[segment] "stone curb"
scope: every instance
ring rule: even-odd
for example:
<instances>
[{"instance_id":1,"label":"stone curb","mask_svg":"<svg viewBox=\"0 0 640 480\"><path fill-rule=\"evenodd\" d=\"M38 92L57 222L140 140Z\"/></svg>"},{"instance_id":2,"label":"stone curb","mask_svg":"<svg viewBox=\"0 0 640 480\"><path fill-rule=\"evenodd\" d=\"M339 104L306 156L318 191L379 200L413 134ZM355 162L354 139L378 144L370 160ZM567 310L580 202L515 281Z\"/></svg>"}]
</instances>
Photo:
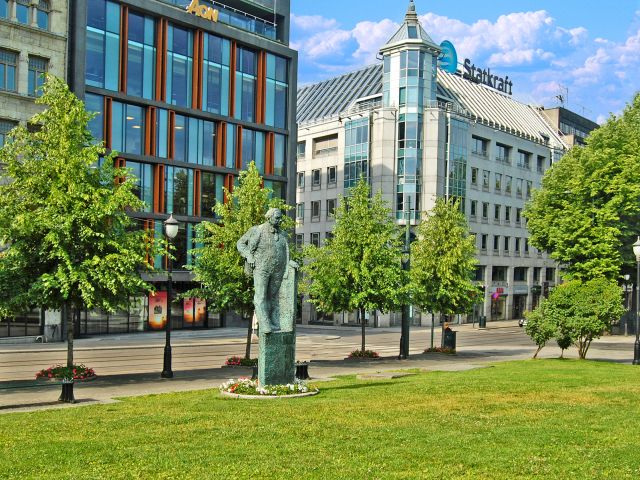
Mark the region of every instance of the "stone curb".
<instances>
[{"instance_id":1,"label":"stone curb","mask_svg":"<svg viewBox=\"0 0 640 480\"><path fill-rule=\"evenodd\" d=\"M220 391L221 396L226 397L238 399L265 400L287 399L292 398L298 398L314 396L320 393L319 391L288 395L271 396L265 395L245 395L232 393L224 391Z\"/></svg>"}]
</instances>

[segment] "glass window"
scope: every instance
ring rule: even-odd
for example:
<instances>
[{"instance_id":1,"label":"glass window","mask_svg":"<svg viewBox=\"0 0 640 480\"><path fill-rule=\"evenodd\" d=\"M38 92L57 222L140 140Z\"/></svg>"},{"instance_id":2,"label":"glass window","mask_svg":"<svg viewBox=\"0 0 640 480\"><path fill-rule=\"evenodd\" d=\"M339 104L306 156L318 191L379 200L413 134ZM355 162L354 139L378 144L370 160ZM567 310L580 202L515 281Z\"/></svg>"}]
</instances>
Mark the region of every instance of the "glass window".
<instances>
[{"instance_id":1,"label":"glass window","mask_svg":"<svg viewBox=\"0 0 640 480\"><path fill-rule=\"evenodd\" d=\"M126 166L130 171L132 175L136 177L136 185L133 191L138 198L145 202L145 206L142 211L151 212L153 201L153 169L152 165L129 161L127 161Z\"/></svg>"},{"instance_id":2,"label":"glass window","mask_svg":"<svg viewBox=\"0 0 640 480\"><path fill-rule=\"evenodd\" d=\"M478 202L476 200L472 200L470 206L470 214L473 218L474 217L477 215L477 206Z\"/></svg>"},{"instance_id":3,"label":"glass window","mask_svg":"<svg viewBox=\"0 0 640 480\"><path fill-rule=\"evenodd\" d=\"M88 111L96 114L94 118L90 120L88 127L94 139L98 141L103 141L104 125L104 101L103 97L98 95L87 93L85 96L85 109Z\"/></svg>"},{"instance_id":4,"label":"glass window","mask_svg":"<svg viewBox=\"0 0 640 480\"><path fill-rule=\"evenodd\" d=\"M17 21L23 24L29 24L29 8L30 0L16 0L16 15Z\"/></svg>"},{"instance_id":5,"label":"glass window","mask_svg":"<svg viewBox=\"0 0 640 480\"><path fill-rule=\"evenodd\" d=\"M235 111L235 117L239 119L252 122L255 121L256 88L257 56L255 52L241 47L237 47L236 86Z\"/></svg>"},{"instance_id":6,"label":"glass window","mask_svg":"<svg viewBox=\"0 0 640 480\"><path fill-rule=\"evenodd\" d=\"M369 173L369 118L347 121L345 127L344 175L344 188L350 188L356 185L361 177L368 181ZM337 151L337 140L335 146Z\"/></svg>"},{"instance_id":7,"label":"glass window","mask_svg":"<svg viewBox=\"0 0 640 480\"><path fill-rule=\"evenodd\" d=\"M516 224L520 224L521 222L522 213L522 209L520 208L516 208L516 215L515 220Z\"/></svg>"},{"instance_id":8,"label":"glass window","mask_svg":"<svg viewBox=\"0 0 640 480\"><path fill-rule=\"evenodd\" d=\"M305 173L303 172L298 172L297 175L297 188L303 190L305 186Z\"/></svg>"},{"instance_id":9,"label":"glass window","mask_svg":"<svg viewBox=\"0 0 640 480\"><path fill-rule=\"evenodd\" d=\"M512 207L510 206L505 206L505 222L510 223L511 219L511 211Z\"/></svg>"},{"instance_id":10,"label":"glass window","mask_svg":"<svg viewBox=\"0 0 640 480\"><path fill-rule=\"evenodd\" d=\"M510 153L511 147L504 145L500 144L496 144L496 148L497 152L496 160L503 163L510 163Z\"/></svg>"},{"instance_id":11,"label":"glass window","mask_svg":"<svg viewBox=\"0 0 640 480\"><path fill-rule=\"evenodd\" d=\"M115 102L112 103L112 149L121 152L136 154L140 155L143 154L144 120L144 111L142 107Z\"/></svg>"},{"instance_id":12,"label":"glass window","mask_svg":"<svg viewBox=\"0 0 640 480\"><path fill-rule=\"evenodd\" d=\"M191 107L192 93L193 46L193 35L191 31L170 24L168 29L167 52L167 69L166 88L167 102L176 105L187 107Z\"/></svg>"},{"instance_id":13,"label":"glass window","mask_svg":"<svg viewBox=\"0 0 640 480\"><path fill-rule=\"evenodd\" d=\"M320 201L312 201L311 204L312 221L316 221L319 220L320 216Z\"/></svg>"},{"instance_id":14,"label":"glass window","mask_svg":"<svg viewBox=\"0 0 640 480\"><path fill-rule=\"evenodd\" d=\"M174 160L200 165L213 166L215 159L215 123L199 119L179 115L175 115L174 146Z\"/></svg>"},{"instance_id":15,"label":"glass window","mask_svg":"<svg viewBox=\"0 0 640 480\"><path fill-rule=\"evenodd\" d=\"M50 2L47 0L39 0L36 6L36 20L38 28L45 30L49 30L49 22Z\"/></svg>"},{"instance_id":16,"label":"glass window","mask_svg":"<svg viewBox=\"0 0 640 480\"><path fill-rule=\"evenodd\" d=\"M288 63L286 59L269 53L267 53L266 86L266 116L265 123L270 126L283 129L286 128L287 118L287 109L288 83L287 79Z\"/></svg>"},{"instance_id":17,"label":"glass window","mask_svg":"<svg viewBox=\"0 0 640 480\"><path fill-rule=\"evenodd\" d=\"M494 240L493 245L493 249L496 251L500 250L499 249L499 245L500 237L499 235L494 235L493 240Z\"/></svg>"},{"instance_id":18,"label":"glass window","mask_svg":"<svg viewBox=\"0 0 640 480\"><path fill-rule=\"evenodd\" d=\"M173 167L166 167L165 184L165 198L166 212L181 215L193 215L193 170L185 168Z\"/></svg>"},{"instance_id":19,"label":"glass window","mask_svg":"<svg viewBox=\"0 0 640 480\"><path fill-rule=\"evenodd\" d=\"M295 237L295 243L297 248L301 248L303 246L304 242L304 235L302 234L296 234Z\"/></svg>"},{"instance_id":20,"label":"glass window","mask_svg":"<svg viewBox=\"0 0 640 480\"><path fill-rule=\"evenodd\" d=\"M494 206L494 220L496 221L500 221L501 213L501 206L497 204L495 205Z\"/></svg>"},{"instance_id":21,"label":"glass window","mask_svg":"<svg viewBox=\"0 0 640 480\"><path fill-rule=\"evenodd\" d=\"M306 151L306 141L302 141L297 143L297 158L300 159L304 159Z\"/></svg>"},{"instance_id":22,"label":"glass window","mask_svg":"<svg viewBox=\"0 0 640 480\"><path fill-rule=\"evenodd\" d=\"M231 123L227 124L226 153L226 167L229 168L235 169L236 137L236 126Z\"/></svg>"},{"instance_id":23,"label":"glass window","mask_svg":"<svg viewBox=\"0 0 640 480\"><path fill-rule=\"evenodd\" d=\"M512 177L507 175L505 177L505 188L504 190L505 194L511 195L512 189Z\"/></svg>"},{"instance_id":24,"label":"glass window","mask_svg":"<svg viewBox=\"0 0 640 480\"><path fill-rule=\"evenodd\" d=\"M304 218L304 210L305 206L304 202L302 203L298 203L296 206L296 219L301 223L303 222Z\"/></svg>"},{"instance_id":25,"label":"glass window","mask_svg":"<svg viewBox=\"0 0 640 480\"><path fill-rule=\"evenodd\" d=\"M507 252L509 251L510 247L510 237L506 236L504 238L504 251Z\"/></svg>"},{"instance_id":26,"label":"glass window","mask_svg":"<svg viewBox=\"0 0 640 480\"><path fill-rule=\"evenodd\" d=\"M203 217L214 218L214 210L216 203L220 203L223 202L223 192L222 188L224 180L223 175L211 173L212 172L202 172L201 177L201 214Z\"/></svg>"},{"instance_id":27,"label":"glass window","mask_svg":"<svg viewBox=\"0 0 640 480\"><path fill-rule=\"evenodd\" d=\"M310 234L311 239L310 243L315 246L318 247L320 247L320 233L318 232L314 232Z\"/></svg>"},{"instance_id":28,"label":"glass window","mask_svg":"<svg viewBox=\"0 0 640 480\"><path fill-rule=\"evenodd\" d=\"M119 34L120 30L120 7L118 3L102 0L88 0L86 51L86 67L85 78L88 85L115 91L119 89L119 68L120 46Z\"/></svg>"},{"instance_id":29,"label":"glass window","mask_svg":"<svg viewBox=\"0 0 640 480\"><path fill-rule=\"evenodd\" d=\"M133 12L129 12L128 22L127 85L127 94L150 99L152 99L154 94L156 53L155 42L155 22L153 18Z\"/></svg>"},{"instance_id":30,"label":"glass window","mask_svg":"<svg viewBox=\"0 0 640 480\"><path fill-rule=\"evenodd\" d=\"M497 192L501 192L502 182L502 174L496 173L495 172L494 179L494 183L495 191Z\"/></svg>"},{"instance_id":31,"label":"glass window","mask_svg":"<svg viewBox=\"0 0 640 480\"><path fill-rule=\"evenodd\" d=\"M523 191L523 179L518 179L520 178L516 179L516 196L518 197L522 197Z\"/></svg>"},{"instance_id":32,"label":"glass window","mask_svg":"<svg viewBox=\"0 0 640 480\"><path fill-rule=\"evenodd\" d=\"M28 94L31 96L41 96L43 92L41 88L45 81L45 77L48 67L48 60L46 59L34 56L29 56L28 65Z\"/></svg>"},{"instance_id":33,"label":"glass window","mask_svg":"<svg viewBox=\"0 0 640 480\"><path fill-rule=\"evenodd\" d=\"M555 280L555 268L551 268L547 267L545 273L545 280L549 282L554 282Z\"/></svg>"},{"instance_id":34,"label":"glass window","mask_svg":"<svg viewBox=\"0 0 640 480\"><path fill-rule=\"evenodd\" d=\"M472 153L480 156L487 157L487 152L488 140L478 137L472 135Z\"/></svg>"},{"instance_id":35,"label":"glass window","mask_svg":"<svg viewBox=\"0 0 640 480\"><path fill-rule=\"evenodd\" d=\"M531 198L533 187L532 181L526 181L526 197L527 199Z\"/></svg>"},{"instance_id":36,"label":"glass window","mask_svg":"<svg viewBox=\"0 0 640 480\"><path fill-rule=\"evenodd\" d=\"M517 237L515 239L515 244L514 251L519 254L521 250L520 246L521 244L521 239Z\"/></svg>"},{"instance_id":37,"label":"glass window","mask_svg":"<svg viewBox=\"0 0 640 480\"><path fill-rule=\"evenodd\" d=\"M490 172L486 170L483 170L483 183L482 187L487 190L489 189L490 177Z\"/></svg>"},{"instance_id":38,"label":"glass window","mask_svg":"<svg viewBox=\"0 0 640 480\"><path fill-rule=\"evenodd\" d=\"M488 217L489 202L483 202L482 207L482 215L483 219L487 219Z\"/></svg>"},{"instance_id":39,"label":"glass window","mask_svg":"<svg viewBox=\"0 0 640 480\"><path fill-rule=\"evenodd\" d=\"M168 158L169 113L167 110L161 109L156 109L156 156L163 158Z\"/></svg>"},{"instance_id":40,"label":"glass window","mask_svg":"<svg viewBox=\"0 0 640 480\"><path fill-rule=\"evenodd\" d=\"M543 156L538 156L537 159L537 172L541 174L544 174L545 170L546 158Z\"/></svg>"},{"instance_id":41,"label":"glass window","mask_svg":"<svg viewBox=\"0 0 640 480\"><path fill-rule=\"evenodd\" d=\"M316 169L312 171L312 186L315 187L320 187L321 185L321 174L320 169Z\"/></svg>"},{"instance_id":42,"label":"glass window","mask_svg":"<svg viewBox=\"0 0 640 480\"><path fill-rule=\"evenodd\" d=\"M492 281L497 282L503 282L507 281L507 273L508 267L504 266L493 266L492 269Z\"/></svg>"},{"instance_id":43,"label":"glass window","mask_svg":"<svg viewBox=\"0 0 640 480\"><path fill-rule=\"evenodd\" d=\"M335 199L328 199L326 202L327 209L326 214L328 220L330 220L334 217L337 204L337 200Z\"/></svg>"},{"instance_id":44,"label":"glass window","mask_svg":"<svg viewBox=\"0 0 640 480\"><path fill-rule=\"evenodd\" d=\"M230 44L229 40L205 33L204 37L203 68L202 77L203 99L203 110L223 115L228 115L229 109L229 91L230 73L229 69L230 59Z\"/></svg>"},{"instance_id":45,"label":"glass window","mask_svg":"<svg viewBox=\"0 0 640 480\"><path fill-rule=\"evenodd\" d=\"M0 119L0 147L4 146L4 145L7 140L7 136L10 131L16 126L17 126L17 122L6 120Z\"/></svg>"},{"instance_id":46,"label":"glass window","mask_svg":"<svg viewBox=\"0 0 640 480\"><path fill-rule=\"evenodd\" d=\"M327 184L332 185L336 184L337 180L337 167L335 166L331 166L327 168Z\"/></svg>"},{"instance_id":47,"label":"glass window","mask_svg":"<svg viewBox=\"0 0 640 480\"><path fill-rule=\"evenodd\" d=\"M17 92L17 70L18 54L4 49L0 49L0 90Z\"/></svg>"},{"instance_id":48,"label":"glass window","mask_svg":"<svg viewBox=\"0 0 640 480\"><path fill-rule=\"evenodd\" d=\"M0 18L8 18L9 10L8 0L0 0Z\"/></svg>"},{"instance_id":49,"label":"glass window","mask_svg":"<svg viewBox=\"0 0 640 480\"><path fill-rule=\"evenodd\" d=\"M518 150L517 166L521 168L530 169L531 165L530 164L531 153L520 150Z\"/></svg>"},{"instance_id":50,"label":"glass window","mask_svg":"<svg viewBox=\"0 0 640 480\"><path fill-rule=\"evenodd\" d=\"M275 134L274 162L274 175L285 176L286 172L286 141L287 137L285 135Z\"/></svg>"},{"instance_id":51,"label":"glass window","mask_svg":"<svg viewBox=\"0 0 640 480\"><path fill-rule=\"evenodd\" d=\"M471 170L471 185L477 186L478 180L478 168L472 167Z\"/></svg>"},{"instance_id":52,"label":"glass window","mask_svg":"<svg viewBox=\"0 0 640 480\"><path fill-rule=\"evenodd\" d=\"M481 248L482 250L486 250L487 248L488 239L488 235L486 234L482 234L481 237Z\"/></svg>"}]
</instances>

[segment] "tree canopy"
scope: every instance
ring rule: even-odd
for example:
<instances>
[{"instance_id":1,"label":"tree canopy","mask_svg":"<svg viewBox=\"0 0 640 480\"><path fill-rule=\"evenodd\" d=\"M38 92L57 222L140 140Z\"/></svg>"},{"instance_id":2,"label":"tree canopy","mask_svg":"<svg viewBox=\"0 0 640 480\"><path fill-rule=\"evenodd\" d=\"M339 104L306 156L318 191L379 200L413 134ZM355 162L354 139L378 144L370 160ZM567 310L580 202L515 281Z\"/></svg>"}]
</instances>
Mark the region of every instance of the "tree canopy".
<instances>
[{"instance_id":1,"label":"tree canopy","mask_svg":"<svg viewBox=\"0 0 640 480\"><path fill-rule=\"evenodd\" d=\"M631 250L640 222L640 117L640 95L638 95L620 117L612 117L601 127L590 134L584 147L575 147L547 171L543 179L541 190L536 190L523 215L527 218L531 244L550 253L551 257L562 264L567 278L585 280L602 276L612 279L620 278L624 265L629 274L635 262Z\"/></svg>"},{"instance_id":2,"label":"tree canopy","mask_svg":"<svg viewBox=\"0 0 640 480\"><path fill-rule=\"evenodd\" d=\"M365 180L361 180L350 191L348 196L340 197L335 214L335 224L332 237L326 239L323 247L307 246L304 253L307 263L303 268L304 278L303 291L309 294L309 299L320 311L328 313L347 311L359 311L362 327L362 351L365 351L365 311L388 311L400 306L406 282L401 266L401 234L392 217L390 209L385 205L380 192L371 197L369 186Z\"/></svg>"}]
</instances>

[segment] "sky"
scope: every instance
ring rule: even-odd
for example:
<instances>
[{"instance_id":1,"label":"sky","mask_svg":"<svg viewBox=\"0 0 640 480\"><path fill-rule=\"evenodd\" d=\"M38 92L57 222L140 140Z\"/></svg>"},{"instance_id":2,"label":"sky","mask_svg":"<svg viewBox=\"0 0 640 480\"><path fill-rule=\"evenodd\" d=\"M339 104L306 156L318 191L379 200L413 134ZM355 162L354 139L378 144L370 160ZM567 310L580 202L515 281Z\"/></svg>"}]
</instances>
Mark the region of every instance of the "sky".
<instances>
[{"instance_id":1,"label":"sky","mask_svg":"<svg viewBox=\"0 0 640 480\"><path fill-rule=\"evenodd\" d=\"M564 106L599 123L603 122L612 114L619 115L640 89L640 0L511 0L414 0L419 18L425 30L437 44L446 39L454 43L460 63L467 57L477 66L487 67L500 76L509 75L513 82L513 97L523 102L550 107L561 105L558 96L564 97ZM403 21L410 0L291 0L291 47L299 51L299 86L320 81L375 63L378 50L395 32Z\"/></svg>"}]
</instances>

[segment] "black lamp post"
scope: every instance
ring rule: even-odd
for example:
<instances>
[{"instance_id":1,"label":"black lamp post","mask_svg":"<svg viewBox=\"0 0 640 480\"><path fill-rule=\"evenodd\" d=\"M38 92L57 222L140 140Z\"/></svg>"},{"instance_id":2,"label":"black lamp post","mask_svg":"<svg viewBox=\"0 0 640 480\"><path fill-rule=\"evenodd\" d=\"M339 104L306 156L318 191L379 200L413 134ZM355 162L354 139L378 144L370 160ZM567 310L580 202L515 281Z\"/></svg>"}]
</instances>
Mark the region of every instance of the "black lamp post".
<instances>
[{"instance_id":1,"label":"black lamp post","mask_svg":"<svg viewBox=\"0 0 640 480\"><path fill-rule=\"evenodd\" d=\"M163 370L161 374L161 378L173 378L172 365L172 356L170 339L171 331L171 324L172 320L171 316L172 296L172 260L170 254L168 254L168 263L167 306L167 321L165 329L166 337L164 352L164 357ZM170 217L164 222L165 233L169 245L176 236L179 229L179 223L170 213Z\"/></svg>"},{"instance_id":2,"label":"black lamp post","mask_svg":"<svg viewBox=\"0 0 640 480\"><path fill-rule=\"evenodd\" d=\"M411 308L407 299L402 308L400 350L398 359L407 359L409 356L409 347L410 325ZM409 195L405 206L404 216L406 223L406 232L404 250L405 257L402 261L402 269L408 272L410 269L410 237L411 215L411 198Z\"/></svg>"},{"instance_id":3,"label":"black lamp post","mask_svg":"<svg viewBox=\"0 0 640 480\"><path fill-rule=\"evenodd\" d=\"M634 356L633 365L640 365L640 338L639 317L640 295L640 235L637 240L633 246L633 251L636 258L637 264L636 289L636 309L635 311L636 315L635 328L636 338L634 348Z\"/></svg>"}]
</instances>

